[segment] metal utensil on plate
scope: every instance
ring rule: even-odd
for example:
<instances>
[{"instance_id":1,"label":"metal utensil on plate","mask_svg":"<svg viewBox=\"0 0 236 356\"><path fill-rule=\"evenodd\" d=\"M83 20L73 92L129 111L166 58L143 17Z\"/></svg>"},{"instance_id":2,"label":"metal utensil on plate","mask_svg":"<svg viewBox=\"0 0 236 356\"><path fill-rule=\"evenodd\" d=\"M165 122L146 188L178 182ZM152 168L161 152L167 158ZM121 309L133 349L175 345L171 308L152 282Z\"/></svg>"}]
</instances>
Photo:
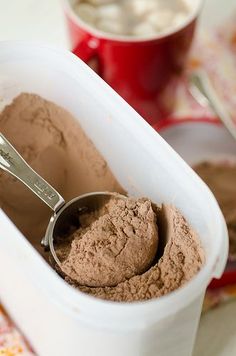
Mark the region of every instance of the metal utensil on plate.
<instances>
[{"instance_id":1,"label":"metal utensil on plate","mask_svg":"<svg viewBox=\"0 0 236 356\"><path fill-rule=\"evenodd\" d=\"M236 139L236 125L227 110L222 103L213 87L207 74L205 71L195 71L190 77L190 84L189 89L194 98L198 101L201 106L206 106L210 107L222 122L228 130L232 136Z\"/></svg>"},{"instance_id":2,"label":"metal utensil on plate","mask_svg":"<svg viewBox=\"0 0 236 356\"><path fill-rule=\"evenodd\" d=\"M116 193L104 192L95 192L82 195L66 203L62 196L48 183L30 167L16 150L0 132L0 168L9 173L23 183L46 204L52 209L54 213L51 218L47 228L45 236L41 243L45 248L49 248L55 262L60 266L61 262L57 256L54 244L56 242L65 239L71 231L71 227L79 228L79 215L85 212L95 211L105 204L111 197L117 195ZM125 196L119 195L120 198L126 198Z\"/></svg>"}]
</instances>

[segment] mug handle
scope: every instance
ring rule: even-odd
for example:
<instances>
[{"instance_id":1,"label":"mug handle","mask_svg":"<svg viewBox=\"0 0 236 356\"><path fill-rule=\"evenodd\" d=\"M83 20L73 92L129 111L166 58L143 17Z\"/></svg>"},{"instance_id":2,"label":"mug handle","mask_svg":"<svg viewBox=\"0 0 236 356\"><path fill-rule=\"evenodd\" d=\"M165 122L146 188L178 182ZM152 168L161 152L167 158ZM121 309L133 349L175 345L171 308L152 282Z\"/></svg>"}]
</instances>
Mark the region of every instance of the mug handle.
<instances>
[{"instance_id":1,"label":"mug handle","mask_svg":"<svg viewBox=\"0 0 236 356\"><path fill-rule=\"evenodd\" d=\"M89 61L93 58L97 56L98 49L99 45L99 40L95 38L91 37L85 37L73 50L72 52L82 60L87 63Z\"/></svg>"}]
</instances>

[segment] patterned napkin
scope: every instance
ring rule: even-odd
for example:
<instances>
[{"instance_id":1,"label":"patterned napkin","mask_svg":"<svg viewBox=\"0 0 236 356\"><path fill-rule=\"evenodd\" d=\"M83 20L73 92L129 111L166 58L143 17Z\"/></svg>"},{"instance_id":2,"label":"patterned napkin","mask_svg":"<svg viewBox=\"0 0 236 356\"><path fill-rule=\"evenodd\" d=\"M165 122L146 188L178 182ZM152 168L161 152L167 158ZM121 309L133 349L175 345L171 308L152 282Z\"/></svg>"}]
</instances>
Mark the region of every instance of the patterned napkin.
<instances>
[{"instance_id":1,"label":"patterned napkin","mask_svg":"<svg viewBox=\"0 0 236 356\"><path fill-rule=\"evenodd\" d=\"M14 356L18 355L27 356L31 356L35 355L30 351L30 348L21 334L13 324L2 307L0 305L0 355L3 356Z\"/></svg>"},{"instance_id":2,"label":"patterned napkin","mask_svg":"<svg viewBox=\"0 0 236 356\"><path fill-rule=\"evenodd\" d=\"M192 71L203 68L208 74L215 89L230 113L236 120L236 35L236 11L229 20L213 32L207 31L201 28L198 33L191 53L186 74L188 75ZM214 113L207 107L200 106L191 95L188 89L187 79L184 77L178 88L178 98L176 108L174 115L174 119L183 118L214 118Z\"/></svg>"}]
</instances>

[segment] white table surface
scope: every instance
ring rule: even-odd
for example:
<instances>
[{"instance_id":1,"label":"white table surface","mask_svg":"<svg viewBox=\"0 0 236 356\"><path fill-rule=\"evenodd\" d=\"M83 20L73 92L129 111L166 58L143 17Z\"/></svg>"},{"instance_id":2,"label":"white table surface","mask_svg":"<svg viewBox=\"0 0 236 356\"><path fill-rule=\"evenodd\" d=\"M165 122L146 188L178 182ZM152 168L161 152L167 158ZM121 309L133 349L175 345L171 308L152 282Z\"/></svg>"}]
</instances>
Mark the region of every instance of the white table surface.
<instances>
[{"instance_id":1,"label":"white table surface","mask_svg":"<svg viewBox=\"0 0 236 356\"><path fill-rule=\"evenodd\" d=\"M58 45L65 48L69 48L70 46L67 34L60 2L59 0L0 0L0 40L34 40ZM194 354L193 356L232 356L236 355L236 302L232 302L209 312L201 318ZM202 18L202 23L206 26L212 26L230 13L234 6L236 10L236 0L207 0Z\"/></svg>"}]
</instances>

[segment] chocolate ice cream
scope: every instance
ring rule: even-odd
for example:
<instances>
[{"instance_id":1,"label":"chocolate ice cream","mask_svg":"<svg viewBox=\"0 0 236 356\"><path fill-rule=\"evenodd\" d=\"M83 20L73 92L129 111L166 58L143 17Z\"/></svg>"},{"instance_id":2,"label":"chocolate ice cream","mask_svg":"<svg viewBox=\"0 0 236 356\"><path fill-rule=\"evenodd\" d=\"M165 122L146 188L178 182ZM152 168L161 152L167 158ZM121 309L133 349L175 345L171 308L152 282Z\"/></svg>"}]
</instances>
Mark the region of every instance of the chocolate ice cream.
<instances>
[{"instance_id":1,"label":"chocolate ice cream","mask_svg":"<svg viewBox=\"0 0 236 356\"><path fill-rule=\"evenodd\" d=\"M178 288L192 278L201 268L205 260L203 250L197 234L193 231L179 211L171 206L156 207L148 200L143 199L137 200L129 198L124 203L123 199L120 203L114 201L107 207L108 213L104 210L91 219L82 220L82 227L72 235L72 242L70 250L66 255L62 267L64 277L70 284L84 292L100 298L115 301L124 301L128 302L144 300L162 296ZM159 241L157 250L157 238ZM113 233L110 234L110 227ZM59 248L59 255L62 253Z\"/></svg>"},{"instance_id":2,"label":"chocolate ice cream","mask_svg":"<svg viewBox=\"0 0 236 356\"><path fill-rule=\"evenodd\" d=\"M156 254L158 241L158 236L156 220L156 216L152 208L151 201L144 199L137 200L125 198L112 198L106 206L98 212L97 217L92 224L88 224L90 219L83 221L83 226L73 234L71 248L69 254L62 264L62 271L73 280L82 285L94 287L114 286L138 274L141 274L149 268Z\"/></svg>"}]
</instances>

